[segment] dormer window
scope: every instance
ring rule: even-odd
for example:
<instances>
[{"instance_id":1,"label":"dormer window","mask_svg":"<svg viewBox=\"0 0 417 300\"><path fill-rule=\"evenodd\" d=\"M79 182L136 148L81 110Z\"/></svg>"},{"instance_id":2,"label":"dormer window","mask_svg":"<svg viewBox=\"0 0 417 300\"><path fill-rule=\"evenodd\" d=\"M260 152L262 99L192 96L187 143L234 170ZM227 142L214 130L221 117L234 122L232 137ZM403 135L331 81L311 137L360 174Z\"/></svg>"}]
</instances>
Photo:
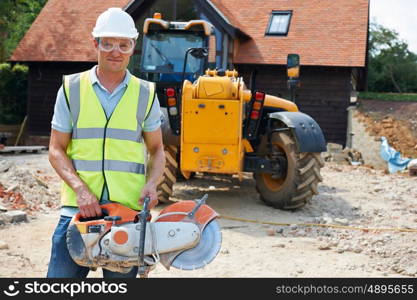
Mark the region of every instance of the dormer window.
<instances>
[{"instance_id":1,"label":"dormer window","mask_svg":"<svg viewBox=\"0 0 417 300\"><path fill-rule=\"evenodd\" d=\"M265 34L268 35L281 35L286 36L288 32L292 13L291 11L272 11L272 12L268 26L267 30Z\"/></svg>"}]
</instances>

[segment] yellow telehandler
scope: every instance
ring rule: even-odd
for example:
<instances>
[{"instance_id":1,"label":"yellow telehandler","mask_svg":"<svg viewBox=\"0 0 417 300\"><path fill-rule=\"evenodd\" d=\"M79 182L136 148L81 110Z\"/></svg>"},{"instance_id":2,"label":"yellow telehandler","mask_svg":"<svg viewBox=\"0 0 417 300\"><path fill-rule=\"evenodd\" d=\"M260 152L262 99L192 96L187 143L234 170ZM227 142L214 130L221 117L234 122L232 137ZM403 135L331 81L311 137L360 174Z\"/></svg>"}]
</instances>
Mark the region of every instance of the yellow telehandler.
<instances>
[{"instance_id":1,"label":"yellow telehandler","mask_svg":"<svg viewBox=\"0 0 417 300\"><path fill-rule=\"evenodd\" d=\"M195 172L237 175L241 178L244 171L253 173L260 198L267 204L279 209L295 209L303 206L318 192L317 185L322 179L320 172L323 162L320 152L326 151L326 143L319 125L309 116L299 111L294 101L294 90L298 83L299 71L299 57L295 54L289 54L287 59L288 81L292 97L291 101L276 97L255 89L253 84L249 90L236 70L206 70L209 38L212 32L212 25L203 20L195 20L187 22L170 22L154 16L145 20L141 65L141 77L156 82L157 92L165 118L162 125L167 161L164 176L159 186L159 201L168 203L173 191L173 186L178 176L182 176L188 179Z\"/></svg>"}]
</instances>

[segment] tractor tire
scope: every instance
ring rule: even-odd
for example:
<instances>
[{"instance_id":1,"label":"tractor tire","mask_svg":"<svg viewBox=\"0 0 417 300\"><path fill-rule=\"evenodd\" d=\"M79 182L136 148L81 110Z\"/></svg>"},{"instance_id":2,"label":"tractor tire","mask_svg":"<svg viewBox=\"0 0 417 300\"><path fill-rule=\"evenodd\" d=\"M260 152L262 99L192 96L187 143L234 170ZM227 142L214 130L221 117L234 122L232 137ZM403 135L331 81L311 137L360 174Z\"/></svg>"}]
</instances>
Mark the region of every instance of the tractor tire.
<instances>
[{"instance_id":1,"label":"tractor tire","mask_svg":"<svg viewBox=\"0 0 417 300\"><path fill-rule=\"evenodd\" d=\"M267 204L276 208L287 210L293 210L301 207L310 201L314 194L318 194L317 184L323 180L320 174L320 169L325 165L320 153L298 153L294 138L289 132L277 132L272 134L271 141L273 148L273 152L281 153L281 155L285 155L287 162L287 167L282 178L273 178L273 174L261 173L255 173L254 176L256 183L256 189L260 195L261 200Z\"/></svg>"},{"instance_id":2,"label":"tractor tire","mask_svg":"<svg viewBox=\"0 0 417 300\"><path fill-rule=\"evenodd\" d=\"M166 158L166 162L163 177L162 175L161 180L157 188L159 202L164 203L172 203L176 201L169 200L173 193L173 186L177 180L178 169L179 167L177 159L178 147L170 145L164 147L164 149Z\"/></svg>"}]
</instances>

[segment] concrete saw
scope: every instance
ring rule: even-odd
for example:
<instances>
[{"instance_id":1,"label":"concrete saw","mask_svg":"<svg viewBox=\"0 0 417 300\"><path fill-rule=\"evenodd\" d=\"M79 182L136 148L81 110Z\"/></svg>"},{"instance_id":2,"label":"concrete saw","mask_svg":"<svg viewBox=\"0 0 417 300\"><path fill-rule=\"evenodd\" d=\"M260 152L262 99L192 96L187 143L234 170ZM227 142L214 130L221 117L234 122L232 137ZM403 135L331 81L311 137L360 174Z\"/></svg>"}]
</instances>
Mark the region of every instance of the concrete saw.
<instances>
[{"instance_id":1,"label":"concrete saw","mask_svg":"<svg viewBox=\"0 0 417 300\"><path fill-rule=\"evenodd\" d=\"M149 272L157 263L161 263L168 271L171 266L179 269L192 270L204 267L216 257L220 249L222 240L220 226L216 218L218 214L204 202L208 196L204 194L204 197L195 201L180 201L168 206L152 221L148 208L149 199L145 198L143 211L138 212L116 203L105 204L101 206L103 215L92 219L83 219L78 213L73 217L67 231L67 244L70 255L77 264L95 269L101 267L117 272L126 273L130 271L132 267L138 266L138 272L141 277L146 277Z\"/></svg>"}]
</instances>

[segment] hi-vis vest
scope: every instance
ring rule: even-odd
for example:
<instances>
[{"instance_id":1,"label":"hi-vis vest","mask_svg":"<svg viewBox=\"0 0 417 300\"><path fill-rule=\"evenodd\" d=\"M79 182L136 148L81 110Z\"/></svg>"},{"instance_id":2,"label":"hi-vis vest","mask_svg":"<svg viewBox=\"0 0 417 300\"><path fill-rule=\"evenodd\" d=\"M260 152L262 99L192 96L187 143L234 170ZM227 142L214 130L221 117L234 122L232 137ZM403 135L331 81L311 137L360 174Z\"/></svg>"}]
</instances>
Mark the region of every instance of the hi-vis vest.
<instances>
[{"instance_id":1,"label":"hi-vis vest","mask_svg":"<svg viewBox=\"0 0 417 300\"><path fill-rule=\"evenodd\" d=\"M125 92L108 120L89 78L89 71L71 75L64 76L63 82L64 91L71 114L73 125L72 138L67 149L67 154L80 178L84 181L95 196L100 199L106 183L109 194L109 200L118 202L130 208L137 210L141 209L138 203L145 181L145 164L144 145L142 135L142 127L152 105L155 93L154 84L137 78L132 75ZM63 181L61 193L61 205L66 206L77 206L76 193Z\"/></svg>"}]
</instances>

